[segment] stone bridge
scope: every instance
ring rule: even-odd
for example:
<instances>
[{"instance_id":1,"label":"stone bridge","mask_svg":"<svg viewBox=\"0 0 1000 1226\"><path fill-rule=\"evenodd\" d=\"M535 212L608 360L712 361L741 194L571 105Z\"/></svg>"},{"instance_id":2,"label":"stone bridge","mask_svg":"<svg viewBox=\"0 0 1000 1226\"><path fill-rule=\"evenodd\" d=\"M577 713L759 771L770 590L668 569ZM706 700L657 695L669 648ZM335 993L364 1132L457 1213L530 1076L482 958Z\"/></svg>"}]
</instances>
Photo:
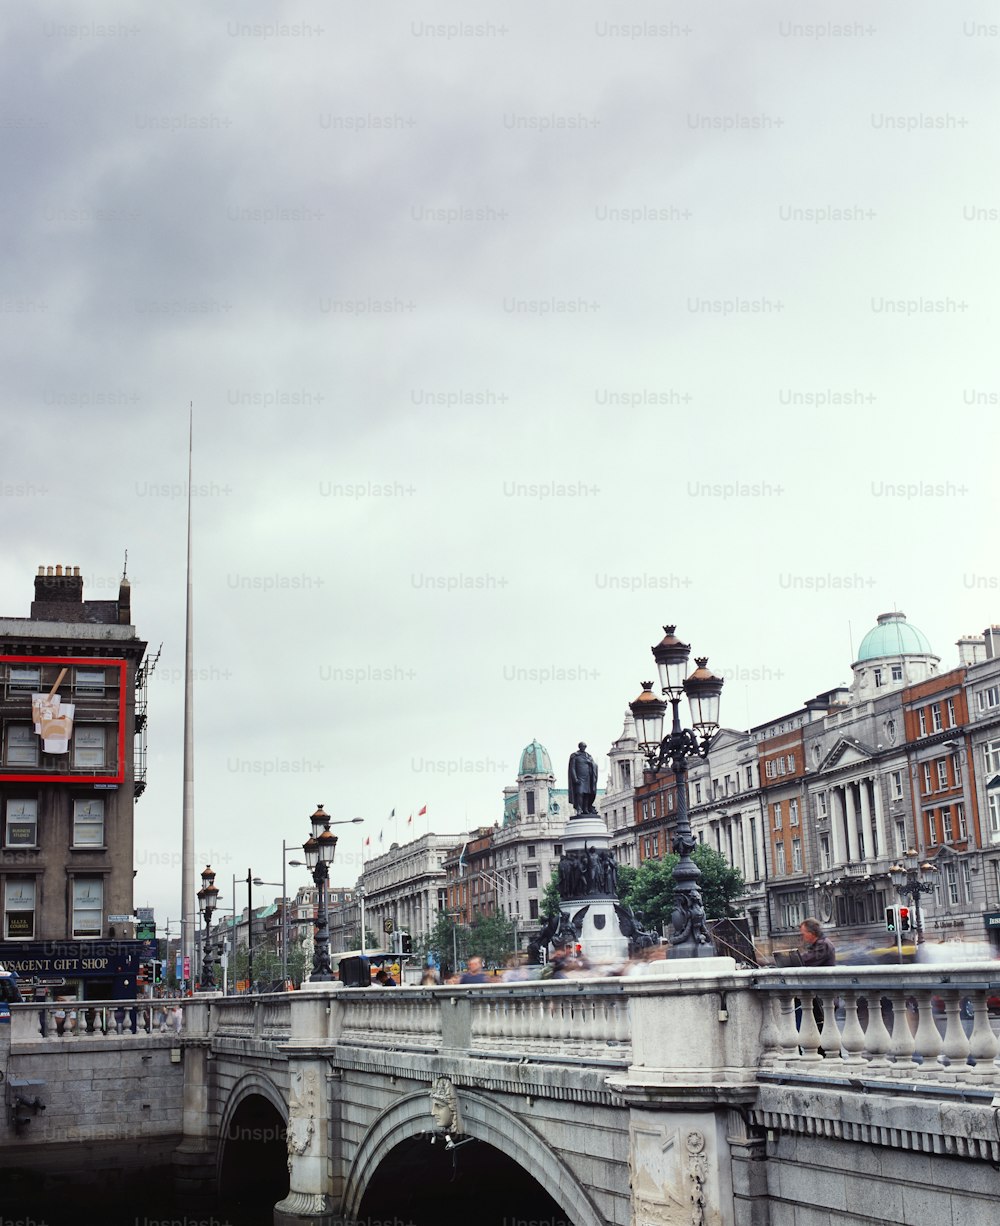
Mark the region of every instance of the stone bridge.
<instances>
[{"instance_id":1,"label":"stone bridge","mask_svg":"<svg viewBox=\"0 0 1000 1226\"><path fill-rule=\"evenodd\" d=\"M819 1223L910 1223L978 1226L992 1219L1000 1192L1000 1024L992 966L738 971L726 960L658 964L660 973L643 977L364 990L324 984L283 996L198 998L183 1003L183 1027L162 1030L148 1013L94 1008L56 1030L53 1005L14 1006L7 1052L0 1048L9 1111L0 1138L0 1170L48 1172L63 1163L172 1162L178 1185L271 1198L277 1223L474 1221L478 1223L565 1222L578 1226L812 1226Z\"/></svg>"}]
</instances>

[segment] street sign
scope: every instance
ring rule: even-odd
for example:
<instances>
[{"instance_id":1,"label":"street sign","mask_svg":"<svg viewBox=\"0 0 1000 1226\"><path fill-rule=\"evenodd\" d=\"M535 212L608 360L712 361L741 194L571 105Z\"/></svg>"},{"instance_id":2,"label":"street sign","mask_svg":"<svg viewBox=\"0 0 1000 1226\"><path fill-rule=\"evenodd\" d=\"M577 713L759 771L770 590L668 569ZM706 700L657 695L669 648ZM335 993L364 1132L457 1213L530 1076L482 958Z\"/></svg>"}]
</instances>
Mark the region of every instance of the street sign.
<instances>
[{"instance_id":1,"label":"street sign","mask_svg":"<svg viewBox=\"0 0 1000 1226\"><path fill-rule=\"evenodd\" d=\"M137 917L133 915L123 914L109 914L106 920L110 923L137 923Z\"/></svg>"}]
</instances>

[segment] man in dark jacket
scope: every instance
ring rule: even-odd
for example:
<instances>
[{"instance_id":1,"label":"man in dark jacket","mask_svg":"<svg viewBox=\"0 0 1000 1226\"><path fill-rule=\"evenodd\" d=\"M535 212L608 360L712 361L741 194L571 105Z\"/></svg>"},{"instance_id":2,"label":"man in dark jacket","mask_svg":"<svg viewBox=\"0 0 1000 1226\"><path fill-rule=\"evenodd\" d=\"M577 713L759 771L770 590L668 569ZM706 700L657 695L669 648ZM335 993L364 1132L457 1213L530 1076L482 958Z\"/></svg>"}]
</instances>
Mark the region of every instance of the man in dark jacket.
<instances>
[{"instance_id":1,"label":"man in dark jacket","mask_svg":"<svg viewBox=\"0 0 1000 1226\"><path fill-rule=\"evenodd\" d=\"M815 917L807 917L800 925L800 933L802 940L800 951L802 965L813 967L836 966L835 948L824 935L820 922Z\"/></svg>"}]
</instances>

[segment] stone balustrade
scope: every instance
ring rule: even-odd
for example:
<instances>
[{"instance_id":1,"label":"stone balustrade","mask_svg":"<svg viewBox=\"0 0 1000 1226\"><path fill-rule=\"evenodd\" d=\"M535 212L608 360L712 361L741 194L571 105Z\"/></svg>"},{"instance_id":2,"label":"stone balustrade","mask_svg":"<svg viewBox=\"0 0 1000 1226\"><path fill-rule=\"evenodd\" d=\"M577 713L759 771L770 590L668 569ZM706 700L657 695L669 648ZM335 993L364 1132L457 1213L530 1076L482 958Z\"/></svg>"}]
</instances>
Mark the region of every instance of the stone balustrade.
<instances>
[{"instance_id":1,"label":"stone balustrade","mask_svg":"<svg viewBox=\"0 0 1000 1226\"><path fill-rule=\"evenodd\" d=\"M198 1001L180 998L157 1000L133 1000L98 1002L30 1002L11 1006L11 1044L31 1043L43 1040L62 1041L77 1039L114 1039L131 1036L176 1035L185 1032L185 1015L188 1008Z\"/></svg>"},{"instance_id":2,"label":"stone balustrade","mask_svg":"<svg viewBox=\"0 0 1000 1226\"><path fill-rule=\"evenodd\" d=\"M783 970L755 974L756 986L767 998L760 1041L760 1068L771 1073L854 1082L862 1079L870 1089L878 1082L898 1082L1000 1086L1000 969L980 962L966 965L894 968L870 967Z\"/></svg>"}]
</instances>

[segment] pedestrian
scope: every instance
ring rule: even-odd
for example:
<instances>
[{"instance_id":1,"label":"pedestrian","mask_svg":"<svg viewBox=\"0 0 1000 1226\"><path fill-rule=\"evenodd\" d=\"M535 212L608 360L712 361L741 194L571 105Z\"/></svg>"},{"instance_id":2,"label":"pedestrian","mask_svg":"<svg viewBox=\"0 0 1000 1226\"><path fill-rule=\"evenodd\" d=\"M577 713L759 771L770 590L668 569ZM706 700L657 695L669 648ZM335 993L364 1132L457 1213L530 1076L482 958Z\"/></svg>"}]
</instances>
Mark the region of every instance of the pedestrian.
<instances>
[{"instance_id":1,"label":"pedestrian","mask_svg":"<svg viewBox=\"0 0 1000 1226\"><path fill-rule=\"evenodd\" d=\"M440 984L440 979L437 973L433 967L427 967L424 971L421 978L421 986L436 986Z\"/></svg>"},{"instance_id":2,"label":"pedestrian","mask_svg":"<svg viewBox=\"0 0 1000 1226\"><path fill-rule=\"evenodd\" d=\"M461 976L459 982L462 984L467 984L484 983L488 982L488 978L483 968L483 962L481 957L474 955L468 959L468 969Z\"/></svg>"},{"instance_id":3,"label":"pedestrian","mask_svg":"<svg viewBox=\"0 0 1000 1226\"><path fill-rule=\"evenodd\" d=\"M376 974L375 979L376 984L383 987L394 986L398 986L395 980L389 972L382 967Z\"/></svg>"},{"instance_id":4,"label":"pedestrian","mask_svg":"<svg viewBox=\"0 0 1000 1226\"><path fill-rule=\"evenodd\" d=\"M835 946L824 936L821 923L815 917L806 917L799 926L802 943L799 952L803 966L817 967L836 966Z\"/></svg>"}]
</instances>

